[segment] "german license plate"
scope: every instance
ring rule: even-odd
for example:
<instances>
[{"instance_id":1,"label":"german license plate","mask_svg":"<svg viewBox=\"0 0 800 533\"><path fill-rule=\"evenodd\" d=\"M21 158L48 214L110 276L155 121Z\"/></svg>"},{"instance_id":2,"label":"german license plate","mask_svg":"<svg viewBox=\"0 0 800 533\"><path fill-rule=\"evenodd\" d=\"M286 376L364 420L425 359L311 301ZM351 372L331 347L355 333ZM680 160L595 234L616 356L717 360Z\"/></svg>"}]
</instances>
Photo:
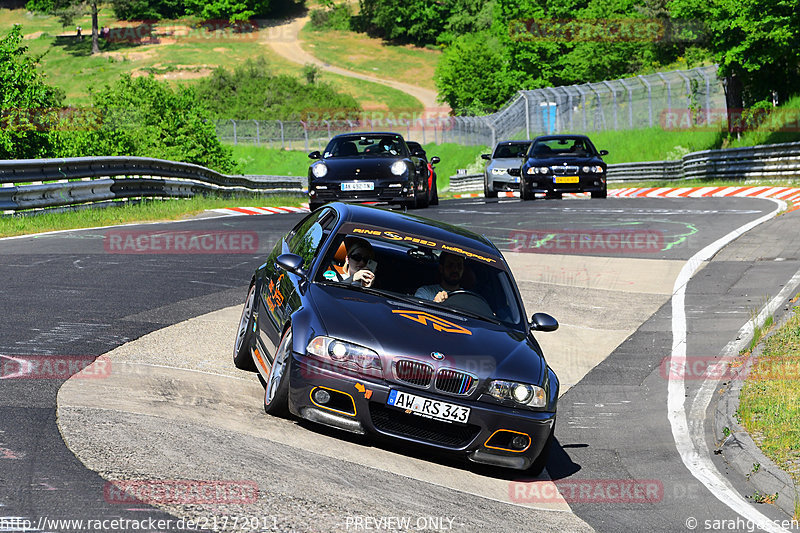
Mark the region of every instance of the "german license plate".
<instances>
[{"instance_id":1,"label":"german license plate","mask_svg":"<svg viewBox=\"0 0 800 533\"><path fill-rule=\"evenodd\" d=\"M404 392L395 390L391 390L386 404L396 407L407 410L420 415L453 422L467 423L471 409L469 408L445 402L422 397Z\"/></svg>"},{"instance_id":2,"label":"german license plate","mask_svg":"<svg viewBox=\"0 0 800 533\"><path fill-rule=\"evenodd\" d=\"M368 191L374 190L374 182L345 182L341 184L341 191Z\"/></svg>"},{"instance_id":3,"label":"german license plate","mask_svg":"<svg viewBox=\"0 0 800 533\"><path fill-rule=\"evenodd\" d=\"M559 176L554 178L554 183L579 183L579 177L577 176Z\"/></svg>"}]
</instances>

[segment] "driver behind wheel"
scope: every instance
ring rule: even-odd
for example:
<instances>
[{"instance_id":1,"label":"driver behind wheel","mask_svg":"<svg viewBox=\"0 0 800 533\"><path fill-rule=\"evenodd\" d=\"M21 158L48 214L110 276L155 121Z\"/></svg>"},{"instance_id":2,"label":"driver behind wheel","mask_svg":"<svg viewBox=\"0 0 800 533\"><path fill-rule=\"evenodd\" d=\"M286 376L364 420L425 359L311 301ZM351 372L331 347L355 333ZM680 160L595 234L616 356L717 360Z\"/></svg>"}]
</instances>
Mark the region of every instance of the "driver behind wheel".
<instances>
[{"instance_id":1,"label":"driver behind wheel","mask_svg":"<svg viewBox=\"0 0 800 533\"><path fill-rule=\"evenodd\" d=\"M464 257L446 252L442 252L439 257L439 272L440 282L437 284L422 286L415 292L415 296L421 298L433 301L439 303L444 302L448 297L450 292L461 289L462 278L464 273Z\"/></svg>"}]
</instances>

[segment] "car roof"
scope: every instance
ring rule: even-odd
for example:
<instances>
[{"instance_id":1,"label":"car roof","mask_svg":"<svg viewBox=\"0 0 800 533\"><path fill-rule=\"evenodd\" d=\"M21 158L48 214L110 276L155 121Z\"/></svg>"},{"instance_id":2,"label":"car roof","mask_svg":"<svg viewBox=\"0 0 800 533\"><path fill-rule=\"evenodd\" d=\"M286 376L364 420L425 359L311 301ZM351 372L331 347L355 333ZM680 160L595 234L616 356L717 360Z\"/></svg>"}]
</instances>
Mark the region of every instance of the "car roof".
<instances>
[{"instance_id":1,"label":"car roof","mask_svg":"<svg viewBox=\"0 0 800 533\"><path fill-rule=\"evenodd\" d=\"M559 135L545 135L536 137L533 141L546 140L571 139L584 139L588 140L589 138L588 136L579 134L561 134Z\"/></svg>"},{"instance_id":2,"label":"car roof","mask_svg":"<svg viewBox=\"0 0 800 533\"><path fill-rule=\"evenodd\" d=\"M394 132L368 131L363 131L361 132L353 132L340 134L333 137L332 140L334 139L351 137L370 136L397 136L403 138L401 134Z\"/></svg>"},{"instance_id":3,"label":"car roof","mask_svg":"<svg viewBox=\"0 0 800 533\"><path fill-rule=\"evenodd\" d=\"M529 140L515 140L513 141L502 141L498 142L496 146L507 145L522 145L529 144L533 141Z\"/></svg>"},{"instance_id":4,"label":"car roof","mask_svg":"<svg viewBox=\"0 0 800 533\"><path fill-rule=\"evenodd\" d=\"M409 234L419 235L493 255L499 257L500 253L493 243L483 236L457 226L434 220L381 208L340 202L329 204L341 214L343 222L355 222L377 226Z\"/></svg>"}]
</instances>

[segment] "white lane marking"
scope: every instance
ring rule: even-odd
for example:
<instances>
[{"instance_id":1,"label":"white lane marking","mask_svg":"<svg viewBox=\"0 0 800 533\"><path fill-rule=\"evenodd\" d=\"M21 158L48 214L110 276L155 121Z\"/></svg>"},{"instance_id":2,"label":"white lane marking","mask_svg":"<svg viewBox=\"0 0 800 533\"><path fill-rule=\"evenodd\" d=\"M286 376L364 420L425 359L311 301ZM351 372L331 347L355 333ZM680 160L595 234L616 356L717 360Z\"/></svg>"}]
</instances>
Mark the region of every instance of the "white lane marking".
<instances>
[{"instance_id":1,"label":"white lane marking","mask_svg":"<svg viewBox=\"0 0 800 533\"><path fill-rule=\"evenodd\" d=\"M743 498L719 473L708 455L707 447L699 448L693 440L688 425L685 403L685 384L682 374L679 372L668 381L668 416L677 450L683 462L692 475L697 479L719 500L736 513L765 531L789 533L786 529L780 528ZM685 291L688 283L704 261L708 260L723 247L747 231L771 219L787 207L785 202L772 199L778 205L774 211L744 225L707 246L692 256L682 269L675 282L672 300L672 320L673 342L670 360L670 368L685 368L687 332L685 304Z\"/></svg>"}]
</instances>

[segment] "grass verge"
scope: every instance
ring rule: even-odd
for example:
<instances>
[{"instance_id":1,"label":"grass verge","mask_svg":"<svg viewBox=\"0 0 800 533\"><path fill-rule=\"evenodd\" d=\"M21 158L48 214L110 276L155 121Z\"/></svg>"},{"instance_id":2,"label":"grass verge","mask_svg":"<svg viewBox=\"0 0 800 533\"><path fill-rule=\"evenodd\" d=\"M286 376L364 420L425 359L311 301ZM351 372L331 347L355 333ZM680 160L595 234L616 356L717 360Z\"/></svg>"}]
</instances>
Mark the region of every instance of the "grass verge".
<instances>
[{"instance_id":1,"label":"grass verge","mask_svg":"<svg viewBox=\"0 0 800 533\"><path fill-rule=\"evenodd\" d=\"M208 196L185 199L147 200L137 203L121 203L121 205L104 208L91 208L62 212L44 212L34 215L16 215L0 217L0 237L5 237L51 231L124 224L128 223L179 220L189 218L209 209L239 206L299 206L306 201L305 197L248 197L226 198Z\"/></svg>"},{"instance_id":2,"label":"grass verge","mask_svg":"<svg viewBox=\"0 0 800 533\"><path fill-rule=\"evenodd\" d=\"M373 38L361 33L332 30L314 30L308 24L300 33L300 37L306 50L327 63L349 70L385 79L400 81L432 90L436 89L433 78L436 66L441 56L441 52L420 47L390 45L379 39Z\"/></svg>"},{"instance_id":3,"label":"grass verge","mask_svg":"<svg viewBox=\"0 0 800 533\"><path fill-rule=\"evenodd\" d=\"M797 422L800 418L800 312L800 306L794 306L795 314L779 329L764 341L762 351L747 377L740 394L740 403L737 415L739 421L747 430L764 453L768 457L791 475L795 483L800 483L800 427Z\"/></svg>"}]
</instances>

